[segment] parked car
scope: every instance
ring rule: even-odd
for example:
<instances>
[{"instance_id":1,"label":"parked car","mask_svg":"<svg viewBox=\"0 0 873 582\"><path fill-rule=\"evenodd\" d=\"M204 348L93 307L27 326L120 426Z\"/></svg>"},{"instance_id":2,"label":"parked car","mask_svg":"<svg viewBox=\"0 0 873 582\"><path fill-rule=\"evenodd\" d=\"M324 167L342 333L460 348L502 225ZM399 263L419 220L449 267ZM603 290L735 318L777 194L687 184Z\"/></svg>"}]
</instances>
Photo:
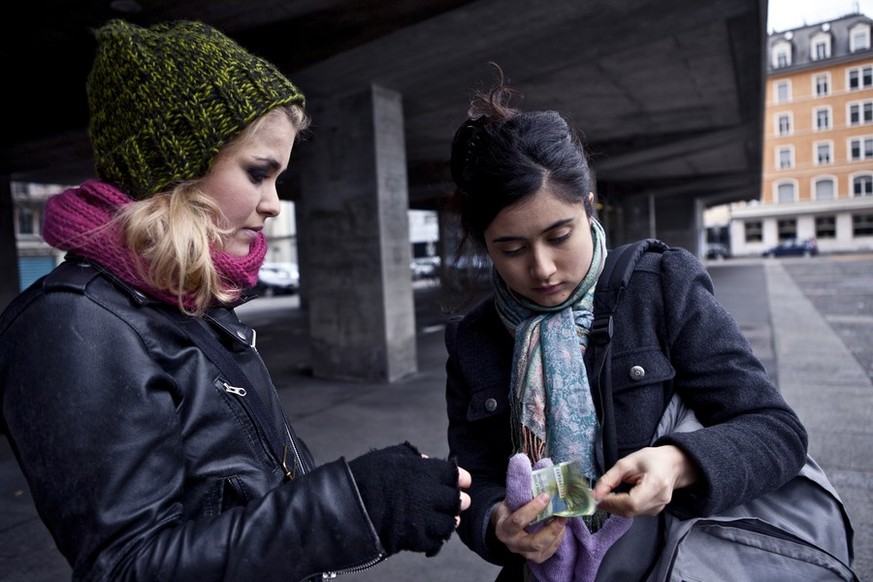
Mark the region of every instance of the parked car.
<instances>
[{"instance_id":1,"label":"parked car","mask_svg":"<svg viewBox=\"0 0 873 582\"><path fill-rule=\"evenodd\" d=\"M464 255L459 258L452 256L446 259L445 272L448 284L464 288L487 288L491 286L492 268L492 263L488 255Z\"/></svg>"},{"instance_id":2,"label":"parked car","mask_svg":"<svg viewBox=\"0 0 873 582\"><path fill-rule=\"evenodd\" d=\"M764 257L795 256L812 256L818 254L817 241L813 238L803 240L799 239L789 239L782 241L777 245L761 253Z\"/></svg>"},{"instance_id":3,"label":"parked car","mask_svg":"<svg viewBox=\"0 0 873 582\"><path fill-rule=\"evenodd\" d=\"M429 278L435 278L439 276L440 256L433 256L431 257L420 257L412 259L410 266L411 275L413 280L419 280Z\"/></svg>"},{"instance_id":4,"label":"parked car","mask_svg":"<svg viewBox=\"0 0 873 582\"><path fill-rule=\"evenodd\" d=\"M730 257L730 253L728 249L725 245L718 243L708 243L706 251L706 258L712 260L720 260L725 259Z\"/></svg>"},{"instance_id":5,"label":"parked car","mask_svg":"<svg viewBox=\"0 0 873 582\"><path fill-rule=\"evenodd\" d=\"M258 281L255 287L255 291L260 295L265 296L270 296L282 294L293 294L299 292L300 282L300 278L298 264L291 262L281 262L277 263L264 263L259 270Z\"/></svg>"}]
</instances>

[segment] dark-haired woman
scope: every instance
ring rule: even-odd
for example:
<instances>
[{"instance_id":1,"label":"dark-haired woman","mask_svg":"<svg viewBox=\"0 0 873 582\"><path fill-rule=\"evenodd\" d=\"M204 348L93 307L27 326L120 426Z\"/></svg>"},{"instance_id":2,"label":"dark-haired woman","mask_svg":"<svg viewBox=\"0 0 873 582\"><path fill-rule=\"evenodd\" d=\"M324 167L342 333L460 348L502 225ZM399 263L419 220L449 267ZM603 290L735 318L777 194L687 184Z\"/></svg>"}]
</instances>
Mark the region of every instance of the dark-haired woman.
<instances>
[{"instance_id":1,"label":"dark-haired woman","mask_svg":"<svg viewBox=\"0 0 873 582\"><path fill-rule=\"evenodd\" d=\"M638 264L616 319L612 351L615 420L620 460L605 468L598 453L601 410L589 387L586 351L596 284L608 252L607 241L593 210L595 185L585 151L564 117L553 111L524 112L510 106L513 91L502 82L490 92L477 95L452 144L451 168L456 187L453 197L463 229L461 244L487 253L493 264L492 294L447 327L447 403L450 453L473 474L472 505L459 531L465 543L486 560L504 566L498 580L640 580L658 551L656 516L666 507L682 515L703 515L736 505L782 485L796 474L805 461L807 437L803 426L772 384L734 320L714 297L711 280L695 256L680 248L645 254ZM581 462L597 503L595 514L530 524L549 503L548 495L531 499L529 476L532 467L571 460ZM672 394L679 394L707 428L692 433L674 434L652 441L653 434Z\"/></svg>"}]
</instances>

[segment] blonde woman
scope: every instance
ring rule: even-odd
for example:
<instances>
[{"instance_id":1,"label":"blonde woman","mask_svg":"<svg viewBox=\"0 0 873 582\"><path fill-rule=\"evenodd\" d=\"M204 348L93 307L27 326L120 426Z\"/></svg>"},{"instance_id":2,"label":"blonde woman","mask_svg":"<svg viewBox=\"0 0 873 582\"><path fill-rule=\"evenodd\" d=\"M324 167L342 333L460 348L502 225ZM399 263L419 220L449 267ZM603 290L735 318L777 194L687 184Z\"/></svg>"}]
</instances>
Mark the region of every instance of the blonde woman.
<instances>
[{"instance_id":1,"label":"blonde woman","mask_svg":"<svg viewBox=\"0 0 873 582\"><path fill-rule=\"evenodd\" d=\"M69 252L66 261L18 297L0 317L0 399L3 428L27 479L39 514L72 568L74 580L302 580L371 566L402 549L434 556L450 536L470 498L461 489L469 485L469 474L450 461L423 457L409 442L318 466L288 423L268 372L254 347L254 331L239 321L233 309L253 286L265 254L264 223L280 211L276 182L288 166L293 144L308 123L302 93L271 64L249 53L215 29L194 21L162 24L147 29L116 20L97 30L98 52L87 86L91 117L89 126L98 177L50 199L44 229L47 242Z\"/></svg>"}]
</instances>

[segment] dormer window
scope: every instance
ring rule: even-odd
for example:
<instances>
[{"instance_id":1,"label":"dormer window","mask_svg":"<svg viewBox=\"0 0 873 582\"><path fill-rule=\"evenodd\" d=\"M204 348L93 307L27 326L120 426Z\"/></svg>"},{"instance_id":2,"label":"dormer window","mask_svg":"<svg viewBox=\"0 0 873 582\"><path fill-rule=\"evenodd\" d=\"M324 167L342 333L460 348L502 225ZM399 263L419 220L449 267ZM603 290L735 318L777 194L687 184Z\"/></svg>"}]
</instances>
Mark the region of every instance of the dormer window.
<instances>
[{"instance_id":1,"label":"dormer window","mask_svg":"<svg viewBox=\"0 0 873 582\"><path fill-rule=\"evenodd\" d=\"M774 43L771 49L771 67L775 69L791 66L792 62L792 45L788 40L781 39Z\"/></svg>"},{"instance_id":2,"label":"dormer window","mask_svg":"<svg viewBox=\"0 0 873 582\"><path fill-rule=\"evenodd\" d=\"M871 46L871 28L869 23L859 23L850 28L849 36L850 42L850 51L855 52L869 49Z\"/></svg>"},{"instance_id":3,"label":"dormer window","mask_svg":"<svg viewBox=\"0 0 873 582\"><path fill-rule=\"evenodd\" d=\"M812 60L816 61L830 58L831 54L831 37L829 33L825 32L821 32L812 37L811 42L811 56Z\"/></svg>"}]
</instances>

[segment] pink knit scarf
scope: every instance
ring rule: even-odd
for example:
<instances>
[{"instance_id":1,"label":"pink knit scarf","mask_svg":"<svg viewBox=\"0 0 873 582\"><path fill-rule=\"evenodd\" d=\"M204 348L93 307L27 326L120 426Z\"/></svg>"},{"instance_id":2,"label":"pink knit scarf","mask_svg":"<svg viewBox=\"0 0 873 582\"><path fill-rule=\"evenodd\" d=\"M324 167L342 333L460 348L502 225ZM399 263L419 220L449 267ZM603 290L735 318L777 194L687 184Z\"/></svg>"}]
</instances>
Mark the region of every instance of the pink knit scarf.
<instances>
[{"instance_id":1,"label":"pink knit scarf","mask_svg":"<svg viewBox=\"0 0 873 582\"><path fill-rule=\"evenodd\" d=\"M170 304L178 305L177 297L168 291L152 287L144 281L137 271L130 252L123 242L120 228L112 219L118 208L133 202L126 194L110 184L96 180L92 180L52 197L47 200L43 235L48 244L65 251L69 251L99 264L130 285ZM267 249L264 234L260 233L253 244L248 255L241 257L235 257L213 247L211 251L212 260L226 285L225 290L238 296L241 290L254 286ZM187 309L194 309L193 295L183 296L183 303Z\"/></svg>"}]
</instances>

